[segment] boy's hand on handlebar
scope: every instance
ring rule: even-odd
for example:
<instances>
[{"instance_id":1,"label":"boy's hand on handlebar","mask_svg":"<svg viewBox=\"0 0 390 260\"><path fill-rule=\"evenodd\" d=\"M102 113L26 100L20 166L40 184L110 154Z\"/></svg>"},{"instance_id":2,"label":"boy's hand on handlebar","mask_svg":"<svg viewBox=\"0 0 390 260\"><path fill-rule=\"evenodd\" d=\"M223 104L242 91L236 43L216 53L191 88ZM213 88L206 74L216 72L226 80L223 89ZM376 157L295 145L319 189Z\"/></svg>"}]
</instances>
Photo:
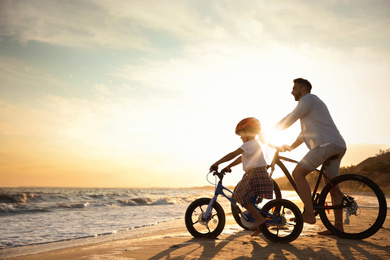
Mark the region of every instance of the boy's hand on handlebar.
<instances>
[{"instance_id":1,"label":"boy's hand on handlebar","mask_svg":"<svg viewBox=\"0 0 390 260\"><path fill-rule=\"evenodd\" d=\"M222 174L229 173L232 171L231 168L227 167L221 170L221 172Z\"/></svg>"},{"instance_id":2,"label":"boy's hand on handlebar","mask_svg":"<svg viewBox=\"0 0 390 260\"><path fill-rule=\"evenodd\" d=\"M210 168L210 170L209 168L210 172L214 171L218 171L218 165L213 164Z\"/></svg>"}]
</instances>

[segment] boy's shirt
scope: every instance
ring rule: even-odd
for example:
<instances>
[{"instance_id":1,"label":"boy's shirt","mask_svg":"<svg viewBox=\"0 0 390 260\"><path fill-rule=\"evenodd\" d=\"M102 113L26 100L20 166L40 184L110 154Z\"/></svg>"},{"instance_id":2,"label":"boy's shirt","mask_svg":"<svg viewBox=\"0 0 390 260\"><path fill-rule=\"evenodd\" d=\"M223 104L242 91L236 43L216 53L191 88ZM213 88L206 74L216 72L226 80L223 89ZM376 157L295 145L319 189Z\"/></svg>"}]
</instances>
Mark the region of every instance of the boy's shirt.
<instances>
[{"instance_id":1,"label":"boy's shirt","mask_svg":"<svg viewBox=\"0 0 390 260\"><path fill-rule=\"evenodd\" d=\"M257 139L246 142L240 147L244 152L242 155L242 162L244 171L246 172L252 169L260 167L264 167L266 166L266 162L264 158L263 152L260 145L259 141Z\"/></svg>"}]
</instances>

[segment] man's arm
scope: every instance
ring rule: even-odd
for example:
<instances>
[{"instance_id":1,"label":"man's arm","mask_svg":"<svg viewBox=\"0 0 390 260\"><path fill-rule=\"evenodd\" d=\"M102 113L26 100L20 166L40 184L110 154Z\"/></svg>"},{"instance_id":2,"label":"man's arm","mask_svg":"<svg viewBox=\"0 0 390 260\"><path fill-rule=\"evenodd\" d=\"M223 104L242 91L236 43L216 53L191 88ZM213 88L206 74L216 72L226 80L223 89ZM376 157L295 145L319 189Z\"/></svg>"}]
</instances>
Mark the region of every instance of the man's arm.
<instances>
[{"instance_id":1,"label":"man's arm","mask_svg":"<svg viewBox=\"0 0 390 260\"><path fill-rule=\"evenodd\" d=\"M275 128L279 130L284 130L286 129L296 122L296 121L304 116L310 111L313 101L309 96L305 96L301 98L301 99L298 103L297 107L289 114L275 125Z\"/></svg>"}]
</instances>

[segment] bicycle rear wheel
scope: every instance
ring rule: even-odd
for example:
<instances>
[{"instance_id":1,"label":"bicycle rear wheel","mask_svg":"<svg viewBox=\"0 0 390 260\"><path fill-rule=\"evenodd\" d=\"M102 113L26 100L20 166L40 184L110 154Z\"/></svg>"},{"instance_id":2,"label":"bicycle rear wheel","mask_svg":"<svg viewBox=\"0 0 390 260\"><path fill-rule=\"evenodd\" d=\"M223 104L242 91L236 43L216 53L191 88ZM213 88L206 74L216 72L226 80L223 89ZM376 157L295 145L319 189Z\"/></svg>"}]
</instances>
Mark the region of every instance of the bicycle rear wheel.
<instances>
[{"instance_id":1,"label":"bicycle rear wheel","mask_svg":"<svg viewBox=\"0 0 390 260\"><path fill-rule=\"evenodd\" d=\"M319 200L319 206L324 208L318 210L321 219L326 228L339 237L351 239L363 239L371 236L377 232L382 226L386 218L387 212L387 205L385 197L379 186L367 177L355 174L346 174L335 178L323 188ZM327 206L336 206L341 204L343 209L326 209ZM341 197L337 189L332 187L338 187L345 197L341 203ZM330 194L334 195L333 200Z\"/></svg>"},{"instance_id":2,"label":"bicycle rear wheel","mask_svg":"<svg viewBox=\"0 0 390 260\"><path fill-rule=\"evenodd\" d=\"M262 232L266 238L273 242L278 243L288 243L296 239L300 234L303 228L303 220L301 212L297 206L290 201L283 199L278 199L267 202L262 209L262 214L267 220L266 224L262 225L261 228Z\"/></svg>"},{"instance_id":3,"label":"bicycle rear wheel","mask_svg":"<svg viewBox=\"0 0 390 260\"><path fill-rule=\"evenodd\" d=\"M242 207L241 207L237 202L235 207L232 203L231 208L233 216L238 225L242 227L243 229L248 230L253 225L254 219L250 213L248 212ZM282 197L280 189L276 182L273 179L274 185L273 199L281 199ZM265 200L262 198L258 197L253 199L253 202L257 208L262 208L267 201L269 201L270 200ZM245 213L245 216L241 215ZM235 188L234 191L235 193ZM241 214L239 213L242 212Z\"/></svg>"}]
</instances>

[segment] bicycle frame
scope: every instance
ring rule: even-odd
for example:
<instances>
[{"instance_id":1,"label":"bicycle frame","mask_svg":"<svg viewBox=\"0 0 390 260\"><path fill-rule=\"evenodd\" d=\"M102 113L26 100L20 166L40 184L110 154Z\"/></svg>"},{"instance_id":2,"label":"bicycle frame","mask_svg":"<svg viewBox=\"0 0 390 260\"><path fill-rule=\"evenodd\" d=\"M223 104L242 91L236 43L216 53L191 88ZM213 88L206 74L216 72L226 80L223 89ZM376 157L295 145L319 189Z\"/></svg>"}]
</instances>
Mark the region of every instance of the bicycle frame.
<instances>
[{"instance_id":1,"label":"bicycle frame","mask_svg":"<svg viewBox=\"0 0 390 260\"><path fill-rule=\"evenodd\" d=\"M222 185L222 177L218 183L216 187L214 195L209 204L203 217L204 220L206 220L209 216L212 210L214 202L217 200L218 195L222 195L223 196L227 199L235 206L236 206L236 203L233 197L235 193ZM228 197L224 192L224 190L225 190L231 193L232 197Z\"/></svg>"},{"instance_id":2,"label":"bicycle frame","mask_svg":"<svg viewBox=\"0 0 390 260\"><path fill-rule=\"evenodd\" d=\"M324 173L324 171L327 165L332 158L332 157L325 161L322 165L320 170L316 169L315 171L318 175L312 194L313 208L314 206L315 214L316 215L318 214L317 210L322 210L339 209L343 208L343 204L336 206L318 206L319 193L317 193L320 183L322 177L325 177L327 183L330 183L332 186L338 193L342 197L342 201L345 201L349 206L350 199L341 192L339 188L333 185L330 178ZM275 169L275 165L278 165L283 172L294 189L299 196L299 193L295 182L292 176L288 170L283 163L282 160L284 161L291 162L296 164L300 163L298 161L279 155L279 151L276 151L273 159L270 165L266 166L269 168L270 166L271 170L270 176L271 178Z\"/></svg>"},{"instance_id":3,"label":"bicycle frame","mask_svg":"<svg viewBox=\"0 0 390 260\"><path fill-rule=\"evenodd\" d=\"M214 202L217 200L219 194L223 196L230 201L231 204L236 207L238 205L237 204L234 198L234 192L222 185L223 174L216 174L220 179L216 187L214 195L209 204L202 218L205 222L208 219L212 211ZM266 222L268 224L276 224L281 223L281 220L273 215L268 213L257 207L255 208L261 213L267 215ZM249 212L247 217L244 213L239 210L239 214L247 220L251 219L251 215ZM254 196L250 201L250 203L255 204L257 196ZM225 191L229 192L232 196L230 197L225 194L224 191Z\"/></svg>"}]
</instances>

